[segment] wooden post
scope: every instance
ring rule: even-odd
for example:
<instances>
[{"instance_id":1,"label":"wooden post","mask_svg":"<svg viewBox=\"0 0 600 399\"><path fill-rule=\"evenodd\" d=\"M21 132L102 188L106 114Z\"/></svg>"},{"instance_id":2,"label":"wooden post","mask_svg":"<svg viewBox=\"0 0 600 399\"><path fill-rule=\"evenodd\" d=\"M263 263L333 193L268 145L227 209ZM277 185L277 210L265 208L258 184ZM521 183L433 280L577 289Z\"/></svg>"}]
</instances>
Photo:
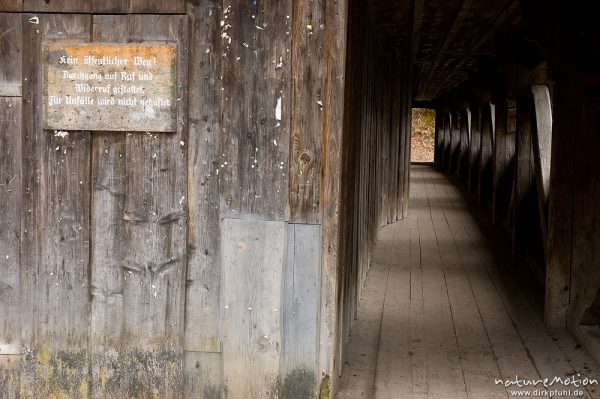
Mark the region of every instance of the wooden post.
<instances>
[{"instance_id":1,"label":"wooden post","mask_svg":"<svg viewBox=\"0 0 600 399\"><path fill-rule=\"evenodd\" d=\"M469 177L468 181L469 191L474 191L477 189L480 179L480 168L481 138L482 140L481 131L481 115L479 106L476 105L471 107L471 139L469 149Z\"/></svg>"},{"instance_id":2,"label":"wooden post","mask_svg":"<svg viewBox=\"0 0 600 399\"><path fill-rule=\"evenodd\" d=\"M495 101L495 144L493 150L493 182L492 205L493 223L496 224L500 223L505 211L505 196L503 190L503 181L505 177L507 168L506 145L506 141L508 117L508 105L505 97L501 97Z\"/></svg>"},{"instance_id":3,"label":"wooden post","mask_svg":"<svg viewBox=\"0 0 600 399\"><path fill-rule=\"evenodd\" d=\"M479 175L478 195L480 204L486 204L491 195L493 183L493 172L492 168L493 144L492 108L490 104L487 104L482 107L481 122L481 143Z\"/></svg>"},{"instance_id":4,"label":"wooden post","mask_svg":"<svg viewBox=\"0 0 600 399\"><path fill-rule=\"evenodd\" d=\"M530 230L531 218L529 213L534 179L534 175L531 167L532 161L531 126L532 101L530 91L520 95L517 100L517 117L516 164L514 184L514 189L513 234L513 257L525 249L526 244Z\"/></svg>"}]
</instances>

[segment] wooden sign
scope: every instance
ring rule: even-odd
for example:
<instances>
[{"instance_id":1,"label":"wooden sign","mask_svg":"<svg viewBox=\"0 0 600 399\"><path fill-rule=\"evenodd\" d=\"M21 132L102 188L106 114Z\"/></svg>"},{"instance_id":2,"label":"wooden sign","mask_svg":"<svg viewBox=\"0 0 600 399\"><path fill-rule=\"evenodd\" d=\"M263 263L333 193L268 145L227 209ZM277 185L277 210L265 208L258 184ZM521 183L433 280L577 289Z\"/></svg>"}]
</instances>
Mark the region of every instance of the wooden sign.
<instances>
[{"instance_id":1,"label":"wooden sign","mask_svg":"<svg viewBox=\"0 0 600 399\"><path fill-rule=\"evenodd\" d=\"M68 44L56 42L43 44L44 80L43 98L44 108L44 128L58 130L142 131L161 132L175 132L177 127L176 110L177 105L176 90L176 59L177 49L175 44L122 44L88 43Z\"/></svg>"}]
</instances>

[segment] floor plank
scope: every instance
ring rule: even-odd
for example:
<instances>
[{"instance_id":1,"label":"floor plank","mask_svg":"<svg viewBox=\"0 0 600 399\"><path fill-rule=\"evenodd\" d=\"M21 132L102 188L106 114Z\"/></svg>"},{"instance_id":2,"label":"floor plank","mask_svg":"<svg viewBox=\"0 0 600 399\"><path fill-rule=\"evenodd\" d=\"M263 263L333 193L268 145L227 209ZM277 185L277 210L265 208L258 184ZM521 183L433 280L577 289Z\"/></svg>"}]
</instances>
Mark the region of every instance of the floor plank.
<instances>
[{"instance_id":1,"label":"floor plank","mask_svg":"<svg viewBox=\"0 0 600 399\"><path fill-rule=\"evenodd\" d=\"M528 284L522 273L524 266L511 260L509 240L491 224L476 203L453 182L430 166L418 165L411 168L410 214L408 218L380 229L376 248L359 307L359 320L353 329L347 349L338 398L510 398L516 388L495 384L496 380L533 379L563 377L579 374L596 379L599 367L565 330L545 330L539 310L536 289ZM600 397L597 387L590 387L584 391L584 398ZM528 387L521 390L533 392L536 388ZM563 389L558 384L552 389Z\"/></svg>"}]
</instances>

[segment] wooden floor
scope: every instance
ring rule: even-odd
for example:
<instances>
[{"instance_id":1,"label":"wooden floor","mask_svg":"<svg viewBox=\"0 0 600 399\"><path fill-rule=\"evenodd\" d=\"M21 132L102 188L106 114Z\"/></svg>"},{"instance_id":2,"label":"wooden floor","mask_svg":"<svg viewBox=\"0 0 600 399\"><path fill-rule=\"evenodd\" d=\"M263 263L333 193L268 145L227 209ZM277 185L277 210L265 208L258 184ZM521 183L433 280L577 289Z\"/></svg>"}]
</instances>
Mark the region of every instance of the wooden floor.
<instances>
[{"instance_id":1,"label":"wooden floor","mask_svg":"<svg viewBox=\"0 0 600 399\"><path fill-rule=\"evenodd\" d=\"M524 267L510 260L510 248L506 234L488 223L489 217L449 179L429 166L419 165L411 168L411 189L410 216L405 220L382 228L360 304L358 315L347 350L338 398L511 398L515 390L534 391L543 387L523 389L495 384L495 379L538 379L569 376L580 373L581 377L600 378L598 366L565 330L546 331L540 316L542 305L539 289L533 288L520 271ZM597 385L582 389L584 398L600 397ZM555 384L549 390L577 389ZM556 397L575 397L559 393Z\"/></svg>"}]
</instances>

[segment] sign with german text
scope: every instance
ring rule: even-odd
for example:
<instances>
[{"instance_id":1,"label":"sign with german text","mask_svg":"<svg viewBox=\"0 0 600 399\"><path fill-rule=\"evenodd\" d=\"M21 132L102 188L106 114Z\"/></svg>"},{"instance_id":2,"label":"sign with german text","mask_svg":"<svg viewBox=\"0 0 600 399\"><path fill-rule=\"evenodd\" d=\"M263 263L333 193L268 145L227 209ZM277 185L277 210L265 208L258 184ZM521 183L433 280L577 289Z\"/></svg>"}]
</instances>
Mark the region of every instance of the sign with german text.
<instances>
[{"instance_id":1,"label":"sign with german text","mask_svg":"<svg viewBox=\"0 0 600 399\"><path fill-rule=\"evenodd\" d=\"M173 44L145 44L87 43L69 44L56 42L43 44L44 76L43 96L45 129L66 130L175 132L177 127L176 68L177 47Z\"/></svg>"}]
</instances>

